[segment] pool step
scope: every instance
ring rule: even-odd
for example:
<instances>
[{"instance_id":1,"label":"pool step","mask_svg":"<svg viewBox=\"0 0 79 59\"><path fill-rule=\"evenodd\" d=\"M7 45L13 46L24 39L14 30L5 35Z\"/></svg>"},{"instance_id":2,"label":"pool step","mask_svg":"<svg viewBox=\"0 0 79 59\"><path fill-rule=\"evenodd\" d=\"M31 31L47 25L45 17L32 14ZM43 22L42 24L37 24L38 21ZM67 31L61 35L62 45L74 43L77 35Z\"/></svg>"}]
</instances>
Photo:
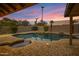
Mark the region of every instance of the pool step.
<instances>
[{"instance_id":1,"label":"pool step","mask_svg":"<svg viewBox=\"0 0 79 59\"><path fill-rule=\"evenodd\" d=\"M0 42L0 46L10 45L9 44L8 42Z\"/></svg>"},{"instance_id":2,"label":"pool step","mask_svg":"<svg viewBox=\"0 0 79 59\"><path fill-rule=\"evenodd\" d=\"M24 40L26 41L21 42L23 41L16 43L10 45L10 46L15 48L20 47L22 47L31 43L31 40Z\"/></svg>"}]
</instances>

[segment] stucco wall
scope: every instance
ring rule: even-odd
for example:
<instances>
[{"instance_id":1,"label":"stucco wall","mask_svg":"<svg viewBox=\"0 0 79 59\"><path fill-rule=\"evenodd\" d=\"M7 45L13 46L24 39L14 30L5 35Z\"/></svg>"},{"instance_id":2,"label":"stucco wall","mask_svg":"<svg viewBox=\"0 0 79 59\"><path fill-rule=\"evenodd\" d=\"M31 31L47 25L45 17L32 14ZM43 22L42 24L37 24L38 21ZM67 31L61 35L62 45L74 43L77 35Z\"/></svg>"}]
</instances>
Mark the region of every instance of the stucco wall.
<instances>
[{"instance_id":1,"label":"stucco wall","mask_svg":"<svg viewBox=\"0 0 79 59\"><path fill-rule=\"evenodd\" d=\"M60 32L69 33L70 31L70 26L68 25L54 25L52 29L52 32ZM79 33L79 24L75 24L74 27L74 33Z\"/></svg>"}]
</instances>

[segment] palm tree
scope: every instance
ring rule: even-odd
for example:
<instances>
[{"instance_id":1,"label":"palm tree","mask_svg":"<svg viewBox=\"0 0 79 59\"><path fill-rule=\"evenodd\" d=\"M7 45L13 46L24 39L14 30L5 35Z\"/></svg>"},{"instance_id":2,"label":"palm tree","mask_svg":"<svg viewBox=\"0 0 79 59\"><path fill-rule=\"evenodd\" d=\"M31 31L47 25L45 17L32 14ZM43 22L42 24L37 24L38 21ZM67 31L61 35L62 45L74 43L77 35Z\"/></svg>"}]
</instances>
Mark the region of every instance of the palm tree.
<instances>
[{"instance_id":1,"label":"palm tree","mask_svg":"<svg viewBox=\"0 0 79 59\"><path fill-rule=\"evenodd\" d=\"M3 18L0 22L1 27L2 26L6 26L4 27L8 26L11 30L12 33L16 33L17 31L17 22L18 21L7 18Z\"/></svg>"},{"instance_id":2,"label":"palm tree","mask_svg":"<svg viewBox=\"0 0 79 59\"><path fill-rule=\"evenodd\" d=\"M52 25L54 22L52 19L50 22L50 30L52 33Z\"/></svg>"},{"instance_id":3,"label":"palm tree","mask_svg":"<svg viewBox=\"0 0 79 59\"><path fill-rule=\"evenodd\" d=\"M50 22L50 30L51 34L50 32L51 39L50 39L52 42L52 26L53 28L52 24L55 22L52 20Z\"/></svg>"}]
</instances>

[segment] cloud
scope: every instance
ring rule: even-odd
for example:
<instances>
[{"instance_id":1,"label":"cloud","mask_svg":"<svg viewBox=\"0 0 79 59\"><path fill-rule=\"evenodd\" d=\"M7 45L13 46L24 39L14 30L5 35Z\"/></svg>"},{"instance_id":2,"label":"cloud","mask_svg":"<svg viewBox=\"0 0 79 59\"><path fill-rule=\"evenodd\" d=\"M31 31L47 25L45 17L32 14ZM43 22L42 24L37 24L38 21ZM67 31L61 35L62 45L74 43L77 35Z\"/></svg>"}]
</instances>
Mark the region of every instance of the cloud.
<instances>
[{"instance_id":1,"label":"cloud","mask_svg":"<svg viewBox=\"0 0 79 59\"><path fill-rule=\"evenodd\" d=\"M35 18L38 17L39 17L39 20L41 20L41 10L38 6L34 6L34 8L29 7L31 8L30 9L28 8L17 12L9 15L6 17L11 18L17 20L24 20L35 21ZM60 20L64 20L64 16L63 13L64 15L65 6L61 5L49 5L45 7L44 10L44 20L49 21L49 20L53 20L57 21ZM46 3L46 5L47 5L47 4Z\"/></svg>"},{"instance_id":2,"label":"cloud","mask_svg":"<svg viewBox=\"0 0 79 59\"><path fill-rule=\"evenodd\" d=\"M40 13L38 12L40 11L33 10L32 11L27 14L28 15L32 15Z\"/></svg>"},{"instance_id":3,"label":"cloud","mask_svg":"<svg viewBox=\"0 0 79 59\"><path fill-rule=\"evenodd\" d=\"M63 19L64 21L64 15L63 15L59 13L52 13L44 15L44 19L49 20L59 21L59 20Z\"/></svg>"}]
</instances>

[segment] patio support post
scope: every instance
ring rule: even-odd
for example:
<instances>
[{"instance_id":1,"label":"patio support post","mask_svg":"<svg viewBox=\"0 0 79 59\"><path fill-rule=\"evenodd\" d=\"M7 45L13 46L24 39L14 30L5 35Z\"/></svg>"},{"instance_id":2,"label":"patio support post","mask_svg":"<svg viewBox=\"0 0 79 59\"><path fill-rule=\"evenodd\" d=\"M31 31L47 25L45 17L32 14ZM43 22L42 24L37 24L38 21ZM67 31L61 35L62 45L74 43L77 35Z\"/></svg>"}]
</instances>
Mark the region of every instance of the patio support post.
<instances>
[{"instance_id":1,"label":"patio support post","mask_svg":"<svg viewBox=\"0 0 79 59\"><path fill-rule=\"evenodd\" d=\"M70 16L70 38L69 43L70 47L72 44L72 40L73 28L73 18L74 17Z\"/></svg>"}]
</instances>

